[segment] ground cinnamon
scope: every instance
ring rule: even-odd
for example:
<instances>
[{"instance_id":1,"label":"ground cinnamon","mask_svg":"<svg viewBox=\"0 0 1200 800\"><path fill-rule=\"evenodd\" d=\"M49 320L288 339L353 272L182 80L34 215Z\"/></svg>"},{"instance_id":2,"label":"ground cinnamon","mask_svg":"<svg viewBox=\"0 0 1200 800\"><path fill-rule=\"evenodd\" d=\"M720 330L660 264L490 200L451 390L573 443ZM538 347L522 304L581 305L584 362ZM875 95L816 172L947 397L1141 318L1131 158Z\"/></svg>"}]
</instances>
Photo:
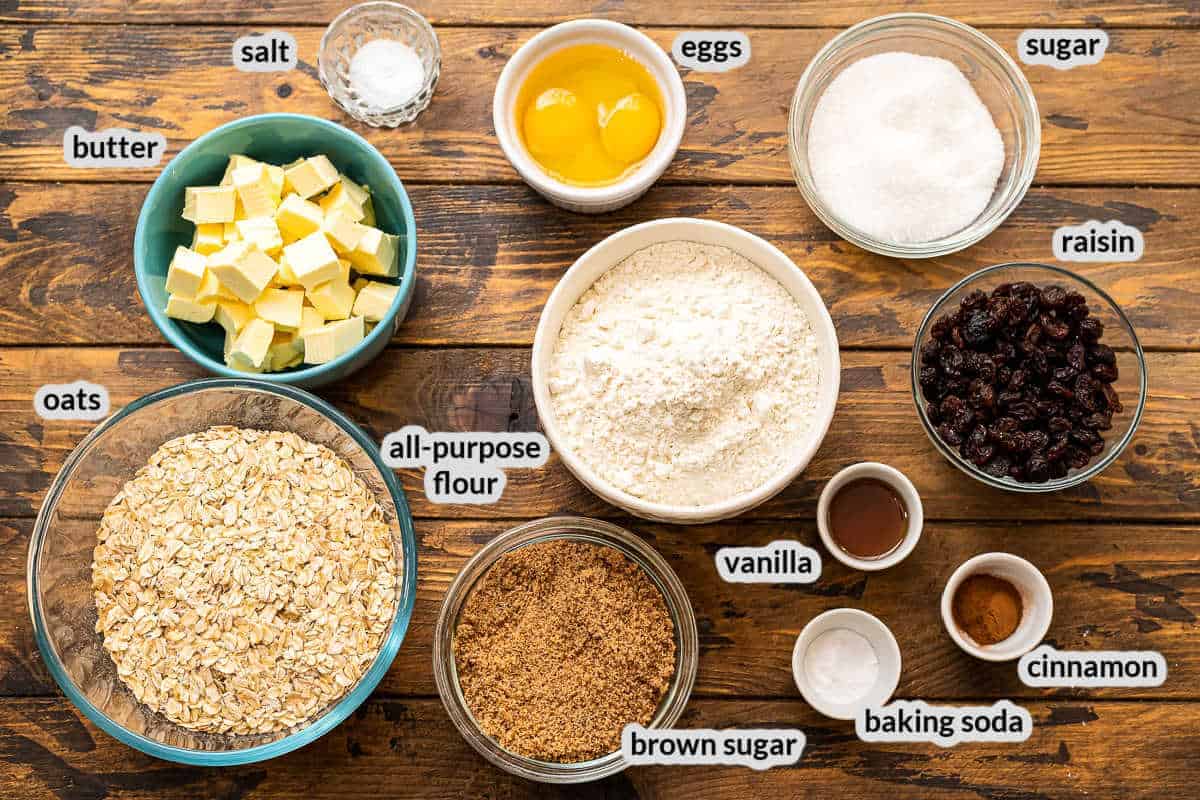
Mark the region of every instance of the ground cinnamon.
<instances>
[{"instance_id":1,"label":"ground cinnamon","mask_svg":"<svg viewBox=\"0 0 1200 800\"><path fill-rule=\"evenodd\" d=\"M980 645L992 645L1007 639L1018 627L1023 611L1020 593L1010 582L992 575L976 574L968 577L959 585L953 597L952 608L954 619L963 632Z\"/></svg>"},{"instance_id":2,"label":"ground cinnamon","mask_svg":"<svg viewBox=\"0 0 1200 800\"><path fill-rule=\"evenodd\" d=\"M580 762L619 750L621 731L627 723L649 724L674 675L676 659L674 628L661 592L641 567L615 548L561 539L524 546L501 557L488 571L465 602L455 630L453 648L459 683L469 709L482 730L508 751L545 761Z\"/></svg>"}]
</instances>

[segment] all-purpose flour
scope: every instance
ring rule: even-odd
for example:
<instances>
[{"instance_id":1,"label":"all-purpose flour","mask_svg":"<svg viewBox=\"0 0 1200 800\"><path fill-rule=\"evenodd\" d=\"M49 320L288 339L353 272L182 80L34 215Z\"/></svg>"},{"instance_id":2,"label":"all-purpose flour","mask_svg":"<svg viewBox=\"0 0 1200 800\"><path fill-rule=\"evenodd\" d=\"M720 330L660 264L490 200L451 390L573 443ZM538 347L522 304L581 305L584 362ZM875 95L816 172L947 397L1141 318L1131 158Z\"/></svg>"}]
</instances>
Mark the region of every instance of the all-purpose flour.
<instances>
[{"instance_id":1,"label":"all-purpose flour","mask_svg":"<svg viewBox=\"0 0 1200 800\"><path fill-rule=\"evenodd\" d=\"M782 469L812 423L820 380L817 349L812 327L795 299L772 277L731 249L677 240L639 250L603 275L565 316L547 377L557 422L571 450L602 478L634 496L653 502L697 506L725 500L757 488Z\"/></svg>"}]
</instances>

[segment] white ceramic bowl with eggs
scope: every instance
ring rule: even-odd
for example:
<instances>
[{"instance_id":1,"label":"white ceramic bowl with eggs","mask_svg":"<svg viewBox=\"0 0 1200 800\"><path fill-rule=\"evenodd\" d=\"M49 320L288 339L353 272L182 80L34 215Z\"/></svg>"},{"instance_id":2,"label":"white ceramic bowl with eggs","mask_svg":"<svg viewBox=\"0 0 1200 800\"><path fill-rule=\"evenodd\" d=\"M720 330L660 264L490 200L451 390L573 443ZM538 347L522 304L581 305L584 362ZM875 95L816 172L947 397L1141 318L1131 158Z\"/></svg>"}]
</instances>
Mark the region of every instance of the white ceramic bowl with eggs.
<instances>
[{"instance_id":1,"label":"white ceramic bowl with eggs","mask_svg":"<svg viewBox=\"0 0 1200 800\"><path fill-rule=\"evenodd\" d=\"M803 471L821 445L833 416L840 386L840 360L836 330L819 293L802 270L782 251L763 239L737 227L720 222L687 218L669 218L638 224L611 235L580 256L559 281L545 305L534 338L531 371L535 402L541 424L549 443L575 477L602 499L636 516L650 520L680 524L698 524L730 518L755 507L779 493ZM723 247L740 254L779 282L796 300L812 327L818 350L819 394L810 427L795 445L785 467L756 489L705 505L672 505L648 501L623 491L602 478L572 450L559 427L547 377L564 318L596 280L627 257L651 245L673 241L687 241Z\"/></svg>"},{"instance_id":2,"label":"white ceramic bowl with eggs","mask_svg":"<svg viewBox=\"0 0 1200 800\"><path fill-rule=\"evenodd\" d=\"M561 23L540 32L518 49L501 72L493 97L493 124L502 150L524 181L553 204L571 211L583 213L605 213L628 205L645 193L670 165L682 140L687 114L686 94L678 71L666 52L650 38L632 27L608 20L582 19ZM659 138L649 155L625 177L613 183L600 186L579 186L566 183L553 177L532 158L520 136L515 110L518 93L530 71L549 55L565 48L584 44L607 45L624 52L646 68L657 84L663 101L663 119Z\"/></svg>"}]
</instances>

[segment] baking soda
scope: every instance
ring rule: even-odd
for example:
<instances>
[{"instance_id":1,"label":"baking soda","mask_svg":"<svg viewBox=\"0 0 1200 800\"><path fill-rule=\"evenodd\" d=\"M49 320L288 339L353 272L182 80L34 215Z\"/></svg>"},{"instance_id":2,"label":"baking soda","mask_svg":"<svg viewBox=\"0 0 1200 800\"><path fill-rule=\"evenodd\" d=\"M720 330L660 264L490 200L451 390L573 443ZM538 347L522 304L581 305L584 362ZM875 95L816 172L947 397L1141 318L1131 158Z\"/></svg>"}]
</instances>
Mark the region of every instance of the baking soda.
<instances>
[{"instance_id":1,"label":"baking soda","mask_svg":"<svg viewBox=\"0 0 1200 800\"><path fill-rule=\"evenodd\" d=\"M844 628L834 628L818 636L808 647L804 656L804 670L810 685L822 696L835 704L851 704L867 695L875 685L879 674L879 663L877 655L868 639L857 632Z\"/></svg>"},{"instance_id":2,"label":"baking soda","mask_svg":"<svg viewBox=\"0 0 1200 800\"><path fill-rule=\"evenodd\" d=\"M1006 160L1003 140L989 112L961 71L949 60L900 52L876 54L851 64L830 83L818 102L809 127L808 156L812 177L821 198L836 218L877 240L900 244L927 242L954 234L972 223L987 208Z\"/></svg>"}]
</instances>

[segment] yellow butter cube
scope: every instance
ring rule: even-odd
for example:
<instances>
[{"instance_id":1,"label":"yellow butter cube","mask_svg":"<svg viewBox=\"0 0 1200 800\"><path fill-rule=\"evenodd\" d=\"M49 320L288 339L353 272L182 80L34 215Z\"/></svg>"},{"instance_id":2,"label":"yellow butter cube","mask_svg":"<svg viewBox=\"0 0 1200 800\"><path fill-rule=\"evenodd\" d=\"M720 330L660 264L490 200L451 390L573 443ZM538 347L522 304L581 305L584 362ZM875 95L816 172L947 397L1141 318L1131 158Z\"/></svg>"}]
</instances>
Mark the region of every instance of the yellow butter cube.
<instances>
[{"instance_id":1,"label":"yellow butter cube","mask_svg":"<svg viewBox=\"0 0 1200 800\"><path fill-rule=\"evenodd\" d=\"M377 225L375 212L373 206L373 202L369 195L362 206L364 211L364 217L358 222L369 227L376 227Z\"/></svg>"},{"instance_id":2,"label":"yellow butter cube","mask_svg":"<svg viewBox=\"0 0 1200 800\"><path fill-rule=\"evenodd\" d=\"M371 199L369 187L358 184L344 175L340 175L339 181L343 189L352 200L360 206L364 207Z\"/></svg>"},{"instance_id":3,"label":"yellow butter cube","mask_svg":"<svg viewBox=\"0 0 1200 800\"><path fill-rule=\"evenodd\" d=\"M195 226L194 236L191 249L203 255L207 255L220 249L224 244L224 223L208 223Z\"/></svg>"},{"instance_id":4,"label":"yellow butter cube","mask_svg":"<svg viewBox=\"0 0 1200 800\"><path fill-rule=\"evenodd\" d=\"M383 319L389 310L400 288L396 285L370 281L357 294L351 313L356 316L361 316L368 322L377 322Z\"/></svg>"},{"instance_id":5,"label":"yellow butter cube","mask_svg":"<svg viewBox=\"0 0 1200 800\"><path fill-rule=\"evenodd\" d=\"M211 270L207 270L205 274L199 290L196 294L196 299L202 302L210 301L227 300L237 301L237 296L227 288L221 285L215 274Z\"/></svg>"},{"instance_id":6,"label":"yellow butter cube","mask_svg":"<svg viewBox=\"0 0 1200 800\"><path fill-rule=\"evenodd\" d=\"M284 197L275 215L276 221L285 243L293 242L320 230L323 218L323 214L319 206L296 195L292 194Z\"/></svg>"},{"instance_id":7,"label":"yellow butter cube","mask_svg":"<svg viewBox=\"0 0 1200 800\"><path fill-rule=\"evenodd\" d=\"M311 290L320 284L338 277L340 273L337 256L324 235L319 231L284 247L284 255L293 274L304 287Z\"/></svg>"},{"instance_id":8,"label":"yellow butter cube","mask_svg":"<svg viewBox=\"0 0 1200 800\"><path fill-rule=\"evenodd\" d=\"M377 229L364 226L364 231L355 248L349 254L349 259L359 273L387 277L395 277L398 273L398 250L399 236L384 233Z\"/></svg>"},{"instance_id":9,"label":"yellow butter cube","mask_svg":"<svg viewBox=\"0 0 1200 800\"><path fill-rule=\"evenodd\" d=\"M353 280L352 287L356 293L360 291L370 282L367 278L360 277Z\"/></svg>"},{"instance_id":10,"label":"yellow butter cube","mask_svg":"<svg viewBox=\"0 0 1200 800\"><path fill-rule=\"evenodd\" d=\"M172 294L180 294L187 297L195 297L199 292L204 277L206 266L206 257L186 247L178 246L168 267L166 282L166 290Z\"/></svg>"},{"instance_id":11,"label":"yellow butter cube","mask_svg":"<svg viewBox=\"0 0 1200 800\"><path fill-rule=\"evenodd\" d=\"M241 330L250 320L255 318L253 307L238 300L218 300L216 304L216 309L214 315L214 320L229 333L235 334Z\"/></svg>"},{"instance_id":12,"label":"yellow butter cube","mask_svg":"<svg viewBox=\"0 0 1200 800\"><path fill-rule=\"evenodd\" d=\"M329 323L306 333L302 336L304 344L304 362L312 364L327 363L350 350L362 340L365 334L363 319L359 316Z\"/></svg>"},{"instance_id":13,"label":"yellow butter cube","mask_svg":"<svg viewBox=\"0 0 1200 800\"><path fill-rule=\"evenodd\" d=\"M338 180L338 172L326 156L318 155L306 159L294 166L284 169L285 185L290 186L301 197L306 199L314 196L330 188Z\"/></svg>"},{"instance_id":14,"label":"yellow butter cube","mask_svg":"<svg viewBox=\"0 0 1200 800\"><path fill-rule=\"evenodd\" d=\"M236 221L222 224L222 236L225 244L241 240L241 237L236 225Z\"/></svg>"},{"instance_id":15,"label":"yellow butter cube","mask_svg":"<svg viewBox=\"0 0 1200 800\"><path fill-rule=\"evenodd\" d=\"M283 240L274 216L262 216L260 217L253 217L235 222L235 226L240 239L252 243L265 253L272 255L279 253L283 246Z\"/></svg>"},{"instance_id":16,"label":"yellow butter cube","mask_svg":"<svg viewBox=\"0 0 1200 800\"><path fill-rule=\"evenodd\" d=\"M301 323L298 331L301 336L309 331L319 328L325 324L325 319L315 307L306 305L302 307L301 318Z\"/></svg>"},{"instance_id":17,"label":"yellow butter cube","mask_svg":"<svg viewBox=\"0 0 1200 800\"><path fill-rule=\"evenodd\" d=\"M233 183L243 207L246 218L273 216L280 201L265 165L258 163L237 168L233 174Z\"/></svg>"},{"instance_id":18,"label":"yellow butter cube","mask_svg":"<svg viewBox=\"0 0 1200 800\"><path fill-rule=\"evenodd\" d=\"M345 259L339 258L340 277L348 283L351 281L352 269L350 262Z\"/></svg>"},{"instance_id":19,"label":"yellow butter cube","mask_svg":"<svg viewBox=\"0 0 1200 800\"><path fill-rule=\"evenodd\" d=\"M353 251L366 232L368 228L352 220L339 210L324 216L322 231L336 252L340 254L347 254Z\"/></svg>"},{"instance_id":20,"label":"yellow butter cube","mask_svg":"<svg viewBox=\"0 0 1200 800\"><path fill-rule=\"evenodd\" d=\"M265 164L269 179L273 188L273 192L276 198L282 198L285 181L284 168L276 165Z\"/></svg>"},{"instance_id":21,"label":"yellow butter cube","mask_svg":"<svg viewBox=\"0 0 1200 800\"><path fill-rule=\"evenodd\" d=\"M355 293L352 287L339 277L325 282L314 288L307 291L307 298L326 320L345 319L351 315L355 299Z\"/></svg>"},{"instance_id":22,"label":"yellow butter cube","mask_svg":"<svg viewBox=\"0 0 1200 800\"><path fill-rule=\"evenodd\" d=\"M295 332L276 331L270 346L265 363L267 369L274 371L280 371L301 363L304 350L302 338Z\"/></svg>"},{"instance_id":23,"label":"yellow butter cube","mask_svg":"<svg viewBox=\"0 0 1200 800\"><path fill-rule=\"evenodd\" d=\"M185 187L185 204L182 214L183 218L196 224L232 222L235 218L236 200L236 192L232 186L198 186L200 187Z\"/></svg>"},{"instance_id":24,"label":"yellow butter cube","mask_svg":"<svg viewBox=\"0 0 1200 800\"><path fill-rule=\"evenodd\" d=\"M241 154L233 154L230 157L220 185L225 186L234 185L233 174L236 169L243 167L261 163L254 159Z\"/></svg>"},{"instance_id":25,"label":"yellow butter cube","mask_svg":"<svg viewBox=\"0 0 1200 800\"><path fill-rule=\"evenodd\" d=\"M340 212L353 222L360 222L364 215L364 210L360 201L355 199L355 195L347 188L348 179L343 176L319 201L319 205L327 217L336 212Z\"/></svg>"},{"instance_id":26,"label":"yellow butter cube","mask_svg":"<svg viewBox=\"0 0 1200 800\"><path fill-rule=\"evenodd\" d=\"M242 302L253 303L273 279L277 271L277 263L251 243L237 241L208 257L208 266L222 284L235 294Z\"/></svg>"},{"instance_id":27,"label":"yellow butter cube","mask_svg":"<svg viewBox=\"0 0 1200 800\"><path fill-rule=\"evenodd\" d=\"M300 282L291 268L284 253L280 253L278 260L279 267L276 279L279 284L286 287L299 286Z\"/></svg>"},{"instance_id":28,"label":"yellow butter cube","mask_svg":"<svg viewBox=\"0 0 1200 800\"><path fill-rule=\"evenodd\" d=\"M233 343L228 357L234 361L256 369L262 368L275 333L274 326L262 319L254 318L249 321L237 335Z\"/></svg>"},{"instance_id":29,"label":"yellow butter cube","mask_svg":"<svg viewBox=\"0 0 1200 800\"><path fill-rule=\"evenodd\" d=\"M195 298L179 294L171 294L168 298L166 313L169 317L195 323L205 323L212 320L216 307L216 302L199 302Z\"/></svg>"},{"instance_id":30,"label":"yellow butter cube","mask_svg":"<svg viewBox=\"0 0 1200 800\"><path fill-rule=\"evenodd\" d=\"M294 331L300 327L302 316L301 312L305 295L304 291L299 289L294 290L266 288L253 305L256 315L285 331Z\"/></svg>"}]
</instances>

